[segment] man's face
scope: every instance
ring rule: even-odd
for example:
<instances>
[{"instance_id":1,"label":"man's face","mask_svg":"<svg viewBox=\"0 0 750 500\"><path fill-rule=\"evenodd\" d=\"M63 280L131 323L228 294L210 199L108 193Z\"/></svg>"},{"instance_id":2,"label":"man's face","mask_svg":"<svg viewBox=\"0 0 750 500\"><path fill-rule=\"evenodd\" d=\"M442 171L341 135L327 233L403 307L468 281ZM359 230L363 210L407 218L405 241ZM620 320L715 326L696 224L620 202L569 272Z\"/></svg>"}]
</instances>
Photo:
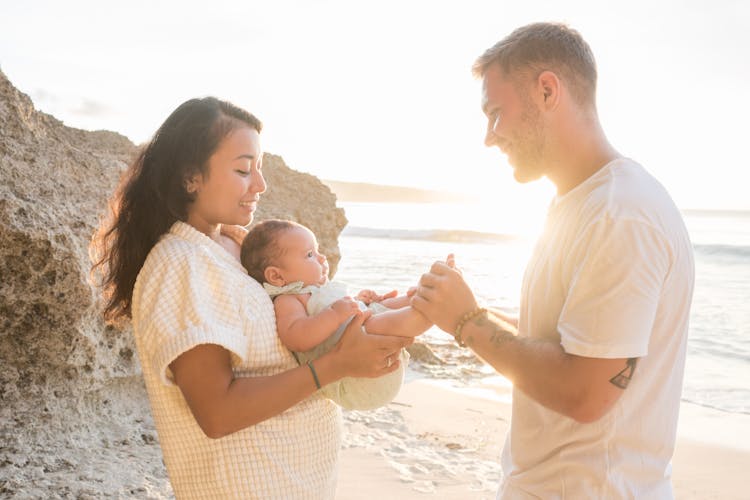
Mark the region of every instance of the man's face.
<instances>
[{"instance_id":1,"label":"man's face","mask_svg":"<svg viewBox=\"0 0 750 500\"><path fill-rule=\"evenodd\" d=\"M500 66L495 64L490 66L484 74L483 84L482 108L488 120L485 143L488 147L497 146L507 157L510 164L514 169L514 176L516 180L523 183L538 179L545 174L544 158L545 148L544 128L540 111L532 99L530 93L533 82L519 83L505 77Z\"/></svg>"}]
</instances>

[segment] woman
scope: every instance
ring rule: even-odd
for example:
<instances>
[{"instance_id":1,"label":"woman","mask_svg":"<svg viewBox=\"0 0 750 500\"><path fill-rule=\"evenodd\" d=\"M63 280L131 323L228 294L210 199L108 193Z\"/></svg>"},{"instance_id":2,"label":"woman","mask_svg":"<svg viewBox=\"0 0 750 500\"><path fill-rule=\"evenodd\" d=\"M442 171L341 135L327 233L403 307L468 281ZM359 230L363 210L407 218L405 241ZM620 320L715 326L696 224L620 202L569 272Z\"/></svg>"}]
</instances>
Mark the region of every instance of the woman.
<instances>
[{"instance_id":1,"label":"woman","mask_svg":"<svg viewBox=\"0 0 750 500\"><path fill-rule=\"evenodd\" d=\"M276 336L273 304L261 286L246 274L238 259L243 227L250 223L260 195L267 188L261 172L260 122L252 114L213 97L186 101L172 113L133 163L112 201L111 217L92 243L107 299L105 315L110 320L132 317L136 343L167 470L177 498L331 498L335 491L336 467L341 434L340 411L336 405L316 393L317 388L347 376L377 377L398 368L398 350L410 341L403 338L365 335L360 328L366 316L356 316L335 349L312 364L300 366Z\"/></svg>"}]
</instances>

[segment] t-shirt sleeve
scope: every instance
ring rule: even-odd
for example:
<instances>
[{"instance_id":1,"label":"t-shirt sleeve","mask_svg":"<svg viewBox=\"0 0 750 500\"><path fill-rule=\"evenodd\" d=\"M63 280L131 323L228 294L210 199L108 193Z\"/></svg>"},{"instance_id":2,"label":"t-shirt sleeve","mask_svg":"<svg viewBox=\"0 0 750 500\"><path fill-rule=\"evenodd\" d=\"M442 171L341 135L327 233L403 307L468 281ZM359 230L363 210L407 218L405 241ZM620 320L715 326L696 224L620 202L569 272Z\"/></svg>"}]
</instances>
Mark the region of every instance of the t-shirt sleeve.
<instances>
[{"instance_id":1,"label":"t-shirt sleeve","mask_svg":"<svg viewBox=\"0 0 750 500\"><path fill-rule=\"evenodd\" d=\"M564 280L569 284L567 296L558 321L558 328L563 348L568 353L587 357L618 358L642 357L648 353L648 346L659 300L669 267L670 253L665 237L653 226L639 220L603 218L589 227L585 233L576 243L567 258L572 259L572 265L563 267L573 270Z\"/></svg>"},{"instance_id":2,"label":"t-shirt sleeve","mask_svg":"<svg viewBox=\"0 0 750 500\"><path fill-rule=\"evenodd\" d=\"M223 347L231 353L234 361L246 361L249 341L243 329L239 297L232 290L231 270L221 266L209 253L193 250L188 252L166 252L145 269L147 276L139 276L141 291L138 314L146 359L142 359L143 364L148 363L166 385L175 385L169 364L183 353L201 344L215 344Z\"/></svg>"}]
</instances>

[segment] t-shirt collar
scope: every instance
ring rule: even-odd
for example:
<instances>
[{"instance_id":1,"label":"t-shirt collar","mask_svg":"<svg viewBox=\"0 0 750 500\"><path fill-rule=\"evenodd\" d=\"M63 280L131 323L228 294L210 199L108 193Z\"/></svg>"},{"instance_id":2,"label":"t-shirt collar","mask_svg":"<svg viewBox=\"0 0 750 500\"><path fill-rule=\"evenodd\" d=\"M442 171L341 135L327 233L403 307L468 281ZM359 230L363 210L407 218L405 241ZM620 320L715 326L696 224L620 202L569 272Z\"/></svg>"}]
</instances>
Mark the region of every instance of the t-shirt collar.
<instances>
[{"instance_id":1,"label":"t-shirt collar","mask_svg":"<svg viewBox=\"0 0 750 500\"><path fill-rule=\"evenodd\" d=\"M610 174L612 170L623 158L618 157L612 160L571 190L563 195L557 195L553 197L548 210L550 212L566 205L582 197L585 197L593 188L599 184L601 180Z\"/></svg>"}]
</instances>

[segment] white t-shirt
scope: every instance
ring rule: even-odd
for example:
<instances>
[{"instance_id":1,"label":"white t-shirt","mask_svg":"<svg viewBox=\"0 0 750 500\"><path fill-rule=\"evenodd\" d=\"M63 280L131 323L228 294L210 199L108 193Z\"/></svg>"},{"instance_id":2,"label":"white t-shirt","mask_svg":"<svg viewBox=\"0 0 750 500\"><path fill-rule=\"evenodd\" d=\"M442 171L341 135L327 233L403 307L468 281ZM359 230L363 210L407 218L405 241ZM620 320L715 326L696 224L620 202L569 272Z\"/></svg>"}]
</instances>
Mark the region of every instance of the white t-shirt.
<instances>
[{"instance_id":1,"label":"white t-shirt","mask_svg":"<svg viewBox=\"0 0 750 500\"><path fill-rule=\"evenodd\" d=\"M689 312L694 282L693 250L680 213L663 187L643 167L628 159L615 159L568 193L553 200L542 235L534 251L523 280L519 325L519 335L559 342L567 353L593 358L639 358L632 379L613 408L597 422L583 424L540 405L518 390L514 390L511 428L502 455L504 478L497 498L552 498L663 499L672 497L670 460L673 453L685 359Z\"/></svg>"},{"instance_id":2,"label":"white t-shirt","mask_svg":"<svg viewBox=\"0 0 750 500\"><path fill-rule=\"evenodd\" d=\"M133 324L138 352L165 462L177 499L237 499L274 498L331 499L335 492L338 454L341 441L341 414L337 406L322 396L315 394L279 415L220 439L208 439L197 424L180 390L174 383L168 365L182 353L200 344L218 344L230 351L235 378L274 375L298 366L292 355L277 338L273 303L261 286L249 276L239 262L214 241L185 223L177 222L151 251L138 277L133 296Z\"/></svg>"}]
</instances>

